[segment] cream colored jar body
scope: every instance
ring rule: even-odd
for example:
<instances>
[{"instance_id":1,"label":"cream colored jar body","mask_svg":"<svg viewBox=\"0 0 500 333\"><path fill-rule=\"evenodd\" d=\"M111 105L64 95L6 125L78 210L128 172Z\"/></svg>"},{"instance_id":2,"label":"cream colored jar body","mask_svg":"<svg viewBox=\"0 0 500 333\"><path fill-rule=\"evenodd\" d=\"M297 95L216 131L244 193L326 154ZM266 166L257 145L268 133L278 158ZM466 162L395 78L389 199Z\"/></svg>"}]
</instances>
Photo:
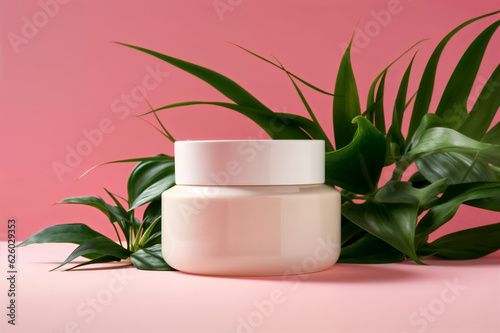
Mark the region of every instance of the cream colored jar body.
<instances>
[{"instance_id":1,"label":"cream colored jar body","mask_svg":"<svg viewBox=\"0 0 500 333\"><path fill-rule=\"evenodd\" d=\"M305 185L253 186L211 186L177 185L162 194L162 247L163 255L168 264L181 271L198 274L221 275L277 275L307 273L323 270L332 266L340 255L340 193L333 188L323 184Z\"/></svg>"}]
</instances>

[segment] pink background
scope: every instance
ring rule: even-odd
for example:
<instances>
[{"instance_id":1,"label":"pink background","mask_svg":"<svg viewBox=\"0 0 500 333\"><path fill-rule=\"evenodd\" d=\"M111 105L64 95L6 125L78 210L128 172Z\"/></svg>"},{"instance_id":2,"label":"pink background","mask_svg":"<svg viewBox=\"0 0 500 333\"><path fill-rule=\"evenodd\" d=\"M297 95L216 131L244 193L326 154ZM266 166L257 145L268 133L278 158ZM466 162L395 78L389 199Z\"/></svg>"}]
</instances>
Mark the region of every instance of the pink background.
<instances>
[{"instance_id":1,"label":"pink background","mask_svg":"<svg viewBox=\"0 0 500 333\"><path fill-rule=\"evenodd\" d=\"M146 80L146 96L154 107L190 100L226 101L224 97L200 80L152 57L109 42L120 41L145 47L211 68L232 78L270 107L278 111L307 115L287 77L279 71L240 50L227 42L235 42L265 56L275 55L293 72L322 88L333 92L336 73L342 54L341 45L347 43L359 19L358 31L367 35L367 40L356 39L352 59L361 99L364 105L369 84L385 66L419 39L430 38L419 45L410 92L415 90L426 61L435 46L444 35L468 19L499 9L498 1L325 1L202 0L194 1L68 1L62 5L54 0L30 1L0 0L0 84L1 186L0 211L2 224L14 216L18 221L18 240L52 224L83 222L108 235L113 235L112 228L101 213L89 207L52 205L69 196L95 195L106 196L103 187L126 196L126 181L133 164L103 166L75 183L79 176L94 165L111 160L173 153L173 145L143 121L124 114L135 115L148 111L148 105L142 100L127 106L120 99ZM176 139L245 139L257 137L260 132L258 127L245 117L228 110L204 106L194 106L161 112L160 117ZM440 94L461 54L476 35L499 16L480 21L460 32L449 44L439 65L436 92ZM438 234L481 224L499 222L498 214L462 207L454 221L440 230ZM303 88L310 103L328 135L332 138L331 98ZM479 90L498 63L500 52L500 34L496 33L488 48L474 91ZM386 110L391 110L398 83L411 56L407 55L390 70L387 80ZM68 150L88 148L85 154L63 173L54 172L53 163L66 164ZM101 137L89 146L85 133L93 133L105 123ZM379 23L372 14L393 9L389 21ZM156 82L145 77L158 66L161 74ZM218 3L226 4L227 11L219 14L214 6ZM43 14L43 3L51 16ZM6 228L2 227L0 234L4 237Z\"/></svg>"}]
</instances>

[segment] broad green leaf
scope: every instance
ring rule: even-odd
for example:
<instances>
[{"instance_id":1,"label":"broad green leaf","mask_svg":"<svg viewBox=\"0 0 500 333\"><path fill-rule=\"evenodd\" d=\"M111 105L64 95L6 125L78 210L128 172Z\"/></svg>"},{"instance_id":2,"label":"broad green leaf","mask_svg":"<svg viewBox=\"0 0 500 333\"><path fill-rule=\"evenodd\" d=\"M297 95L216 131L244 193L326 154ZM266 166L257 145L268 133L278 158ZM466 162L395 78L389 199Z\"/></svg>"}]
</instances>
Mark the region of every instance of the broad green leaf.
<instances>
[{"instance_id":1,"label":"broad green leaf","mask_svg":"<svg viewBox=\"0 0 500 333\"><path fill-rule=\"evenodd\" d=\"M78 204L90 206L96 208L102 212L108 217L111 222L118 222L124 220L128 220L129 216L123 208L124 207L114 206L106 203L102 198L89 196L84 196L80 197L72 197L64 199L59 202L61 204Z\"/></svg>"},{"instance_id":2,"label":"broad green leaf","mask_svg":"<svg viewBox=\"0 0 500 333\"><path fill-rule=\"evenodd\" d=\"M334 94L328 92L317 87L302 79L296 75L288 71L284 68L270 60L267 59L241 46L234 43L230 43L232 44L243 50L248 53L266 62L284 71L289 75L293 77L312 89L324 94L332 96L334 96Z\"/></svg>"},{"instance_id":3,"label":"broad green leaf","mask_svg":"<svg viewBox=\"0 0 500 333\"><path fill-rule=\"evenodd\" d=\"M405 260L404 254L380 239L370 234L366 234L355 242L341 249L341 253L338 262L341 263L368 264L376 264L400 262Z\"/></svg>"},{"instance_id":4,"label":"broad green leaf","mask_svg":"<svg viewBox=\"0 0 500 333\"><path fill-rule=\"evenodd\" d=\"M443 178L448 178L448 184L455 184L471 182L486 181L490 182L499 180L491 168L485 163L474 158L474 154L464 154L452 152L447 152L419 158L415 163L421 174L429 181L434 182Z\"/></svg>"},{"instance_id":5,"label":"broad green leaf","mask_svg":"<svg viewBox=\"0 0 500 333\"><path fill-rule=\"evenodd\" d=\"M499 223L463 230L446 235L423 247L423 250L431 254L445 259L454 260L461 260L476 259L494 252L500 249L500 223Z\"/></svg>"},{"instance_id":6,"label":"broad green leaf","mask_svg":"<svg viewBox=\"0 0 500 333\"><path fill-rule=\"evenodd\" d=\"M446 86L436 110L436 115L440 116L455 129L461 126L467 116L467 101L485 52L487 46L493 34L500 24L500 21L496 21L482 32L472 43L468 48L460 60L450 78ZM479 139L482 133L476 138ZM492 115L490 121L494 117ZM484 130L486 131L487 127Z\"/></svg>"},{"instance_id":7,"label":"broad green leaf","mask_svg":"<svg viewBox=\"0 0 500 333\"><path fill-rule=\"evenodd\" d=\"M63 224L50 226L34 234L17 246L25 246L37 243L68 243L81 244L89 240L96 238L105 238L106 236L92 229L86 225L81 223L75 223L71 224Z\"/></svg>"},{"instance_id":8,"label":"broad green leaf","mask_svg":"<svg viewBox=\"0 0 500 333\"><path fill-rule=\"evenodd\" d=\"M426 209L430 202L436 198L446 187L446 179L442 179L422 188L414 188L410 182L394 181L392 180L378 190L374 197L374 201L380 203L399 203L410 204L420 208L420 211Z\"/></svg>"},{"instance_id":9,"label":"broad green leaf","mask_svg":"<svg viewBox=\"0 0 500 333\"><path fill-rule=\"evenodd\" d=\"M413 149L409 151L406 157L418 158L418 157L437 153L453 151L466 153L470 152L474 152L495 147L493 145L480 142L469 138L452 129L440 127L434 127L436 128L431 128L425 131Z\"/></svg>"},{"instance_id":10,"label":"broad green leaf","mask_svg":"<svg viewBox=\"0 0 500 333\"><path fill-rule=\"evenodd\" d=\"M78 264L65 270L66 271L72 270L80 267L89 265L93 264L106 263L117 261L121 261L121 259L117 257L105 255L104 256L100 256L94 259Z\"/></svg>"},{"instance_id":11,"label":"broad green leaf","mask_svg":"<svg viewBox=\"0 0 500 333\"><path fill-rule=\"evenodd\" d=\"M358 128L352 142L348 145L338 150L326 153L325 158L325 175L327 184L340 187L346 190L356 193L367 194L373 192L376 188L385 159L385 151L386 147L384 135L377 130L366 118L359 116L352 121L358 124Z\"/></svg>"},{"instance_id":12,"label":"broad green leaf","mask_svg":"<svg viewBox=\"0 0 500 333\"><path fill-rule=\"evenodd\" d=\"M415 137L420 136L416 144L412 147L410 151L406 153L396 165L393 175L393 179L399 179L406 168L412 163L425 156L448 152L465 153L474 153L494 147L494 145L484 143L471 139L452 129L441 127L432 127L423 131L422 135L416 133ZM440 119L436 116L432 118L428 117L427 119ZM410 147L414 144L411 140L409 147ZM444 175L444 177L450 177L450 175Z\"/></svg>"},{"instance_id":13,"label":"broad green leaf","mask_svg":"<svg viewBox=\"0 0 500 333\"><path fill-rule=\"evenodd\" d=\"M122 247L114 242L108 238L100 238L91 239L83 243L75 249L63 263L53 269L54 270L64 265L81 256L89 255L89 254L102 256L103 255L116 257L121 259L125 259L129 257L132 252Z\"/></svg>"},{"instance_id":14,"label":"broad green leaf","mask_svg":"<svg viewBox=\"0 0 500 333\"><path fill-rule=\"evenodd\" d=\"M420 242L426 238L431 233L450 220L455 214L462 203L473 200L484 199L492 197L500 197L500 182L479 182L477 183L468 183L452 185L448 186L448 187L435 206L430 209L420 221L417 227L417 240Z\"/></svg>"},{"instance_id":15,"label":"broad green leaf","mask_svg":"<svg viewBox=\"0 0 500 333\"><path fill-rule=\"evenodd\" d=\"M157 244L145 249L141 249L130 256L133 265L137 268L143 270L152 270L171 271L175 269L170 266L164 261L161 250L161 244Z\"/></svg>"},{"instance_id":16,"label":"broad green leaf","mask_svg":"<svg viewBox=\"0 0 500 333\"><path fill-rule=\"evenodd\" d=\"M414 238L416 225L418 214L418 207L412 204L390 203L378 203L371 201L366 201L362 204L347 203L342 206L342 214L360 227L382 240L411 258L417 263L421 263L415 251Z\"/></svg>"},{"instance_id":17,"label":"broad green leaf","mask_svg":"<svg viewBox=\"0 0 500 333\"><path fill-rule=\"evenodd\" d=\"M447 127L446 122L440 117L433 114L426 114L422 119L421 123L417 130L416 130L414 135L411 139L406 141L406 145L405 154L413 148L427 130L431 128L440 127Z\"/></svg>"},{"instance_id":18,"label":"broad green leaf","mask_svg":"<svg viewBox=\"0 0 500 333\"><path fill-rule=\"evenodd\" d=\"M265 111L271 114L274 113L259 101L247 91L235 82L228 78L214 71L204 67L178 59L173 57L140 47L117 42L117 44L123 45L140 51L149 54L175 66L182 70L191 74L206 82L234 102L239 105L251 107Z\"/></svg>"},{"instance_id":19,"label":"broad green leaf","mask_svg":"<svg viewBox=\"0 0 500 333\"><path fill-rule=\"evenodd\" d=\"M461 133L473 139L480 140L488 129L495 115L500 107L500 66L499 64L493 73L485 84L475 103L467 117L459 130Z\"/></svg>"},{"instance_id":20,"label":"broad green leaf","mask_svg":"<svg viewBox=\"0 0 500 333\"><path fill-rule=\"evenodd\" d=\"M333 103L333 122L336 150L340 149L346 146L352 141L356 131L356 127L353 123L353 119L361 114L359 98L356 84L350 58L351 43L350 43L344 54L340 64L336 80Z\"/></svg>"},{"instance_id":21,"label":"broad green leaf","mask_svg":"<svg viewBox=\"0 0 500 333\"><path fill-rule=\"evenodd\" d=\"M164 191L174 185L174 160L172 156L167 160L141 162L133 169L129 177L127 188L130 210L134 209L148 202L158 199Z\"/></svg>"},{"instance_id":22,"label":"broad green leaf","mask_svg":"<svg viewBox=\"0 0 500 333\"><path fill-rule=\"evenodd\" d=\"M466 26L473 22L483 18L489 16L499 13L500 11L490 13L474 18L463 23L446 35L437 46L433 52L424 70L419 86L411 118L407 137L407 141L411 140L411 139L417 128L418 128L423 117L428 112L433 92L437 67L439 59L444 48L450 39L459 31Z\"/></svg>"},{"instance_id":23,"label":"broad green leaf","mask_svg":"<svg viewBox=\"0 0 500 333\"><path fill-rule=\"evenodd\" d=\"M290 117L281 116L285 114L275 113L270 114L261 110L253 108L230 103L218 102L191 101L189 102L176 103L161 107L149 112L142 114L145 115L162 110L177 107L193 105L213 105L227 108L242 114L252 120L258 125L273 139L310 139L309 135L301 129L302 127L295 120L295 118L300 116L290 115ZM316 132L310 133L314 138L321 139L321 136ZM317 130L317 126L311 121L310 122L315 131ZM316 133L316 137L312 135Z\"/></svg>"}]
</instances>

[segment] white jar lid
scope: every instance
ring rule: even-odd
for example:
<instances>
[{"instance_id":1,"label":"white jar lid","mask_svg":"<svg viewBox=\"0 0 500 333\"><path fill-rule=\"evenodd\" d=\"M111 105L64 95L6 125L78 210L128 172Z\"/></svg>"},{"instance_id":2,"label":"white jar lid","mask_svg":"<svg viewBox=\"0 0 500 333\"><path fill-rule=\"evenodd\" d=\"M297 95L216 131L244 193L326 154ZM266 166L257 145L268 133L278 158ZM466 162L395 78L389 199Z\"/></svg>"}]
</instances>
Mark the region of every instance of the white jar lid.
<instances>
[{"instance_id":1,"label":"white jar lid","mask_svg":"<svg viewBox=\"0 0 500 333\"><path fill-rule=\"evenodd\" d=\"M227 140L222 141L175 141L175 180L178 185L285 185L318 184L324 183L325 144L323 140Z\"/></svg>"}]
</instances>

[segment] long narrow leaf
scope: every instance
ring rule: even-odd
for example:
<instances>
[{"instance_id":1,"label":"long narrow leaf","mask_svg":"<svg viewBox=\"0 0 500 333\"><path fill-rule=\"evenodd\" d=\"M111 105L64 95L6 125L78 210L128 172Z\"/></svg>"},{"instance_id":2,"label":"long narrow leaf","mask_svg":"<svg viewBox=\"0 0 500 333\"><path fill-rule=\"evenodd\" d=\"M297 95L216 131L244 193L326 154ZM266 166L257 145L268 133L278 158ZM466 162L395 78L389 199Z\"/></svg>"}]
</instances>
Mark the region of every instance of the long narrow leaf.
<instances>
[{"instance_id":1,"label":"long narrow leaf","mask_svg":"<svg viewBox=\"0 0 500 333\"><path fill-rule=\"evenodd\" d=\"M463 134L473 139L480 140L488 129L495 115L498 111L500 107L500 65L498 65L488 80L483 88L470 112L459 130Z\"/></svg>"},{"instance_id":2,"label":"long narrow leaf","mask_svg":"<svg viewBox=\"0 0 500 333\"><path fill-rule=\"evenodd\" d=\"M461 260L476 259L494 252L500 249L500 223L468 229L446 235L423 247L423 250L441 258L452 260Z\"/></svg>"},{"instance_id":3,"label":"long narrow leaf","mask_svg":"<svg viewBox=\"0 0 500 333\"><path fill-rule=\"evenodd\" d=\"M448 187L436 205L428 211L426 215L422 218L417 227L416 236L419 241L423 240L431 233L450 220L455 214L461 204L468 201L488 198L493 197L500 197L500 183L496 182L481 182L477 183L470 183L451 185Z\"/></svg>"},{"instance_id":4,"label":"long narrow leaf","mask_svg":"<svg viewBox=\"0 0 500 333\"><path fill-rule=\"evenodd\" d=\"M78 179L80 179L93 170L99 167L110 164L125 163L141 162L150 161L167 160L173 157L166 155L156 155L158 156L150 157L137 158L118 160L102 163L91 168L83 173Z\"/></svg>"},{"instance_id":5,"label":"long narrow leaf","mask_svg":"<svg viewBox=\"0 0 500 333\"><path fill-rule=\"evenodd\" d=\"M403 116L408 104L407 101L407 93L411 70L416 54L414 54L402 78L394 105L391 125L386 136L388 158L385 164L387 165L391 164L403 154L405 149L405 141L402 132L402 128Z\"/></svg>"},{"instance_id":6,"label":"long narrow leaf","mask_svg":"<svg viewBox=\"0 0 500 333\"><path fill-rule=\"evenodd\" d=\"M413 109L410 125L408 132L407 141L411 140L411 139L417 128L418 128L423 117L428 112L434 87L436 71L439 59L442 53L444 48L450 39L459 31L466 26L480 19L499 13L500 11L489 13L469 20L460 25L443 38L437 46L431 56L424 70L419 86Z\"/></svg>"},{"instance_id":7,"label":"long narrow leaf","mask_svg":"<svg viewBox=\"0 0 500 333\"><path fill-rule=\"evenodd\" d=\"M355 242L345 247L342 247L340 256L338 262L341 263L370 264L376 264L400 262L405 260L404 254L380 239L370 234L366 234Z\"/></svg>"},{"instance_id":8,"label":"long narrow leaf","mask_svg":"<svg viewBox=\"0 0 500 333\"><path fill-rule=\"evenodd\" d=\"M74 250L63 263L51 270L54 270L65 265L78 257L90 254L97 255L103 255L116 257L121 259L125 259L129 257L132 252L131 252L117 244L108 238L94 238L83 243Z\"/></svg>"},{"instance_id":9,"label":"long narrow leaf","mask_svg":"<svg viewBox=\"0 0 500 333\"><path fill-rule=\"evenodd\" d=\"M339 67L335 85L335 96L333 102L333 122L335 141L335 145L337 150L346 146L351 142L357 130L356 126L352 121L354 118L361 114L360 107L359 97L354 75L351 64L350 53L352 40L344 54Z\"/></svg>"},{"instance_id":10,"label":"long narrow leaf","mask_svg":"<svg viewBox=\"0 0 500 333\"><path fill-rule=\"evenodd\" d=\"M500 24L500 20L492 24L481 33L472 43L465 52L457 65L448 82L443 93L435 113L456 128L462 124L467 114L467 101L486 49L492 36ZM484 132L476 137L479 139Z\"/></svg>"},{"instance_id":11,"label":"long narrow leaf","mask_svg":"<svg viewBox=\"0 0 500 333\"><path fill-rule=\"evenodd\" d=\"M91 239L98 238L104 238L104 235L92 229L86 225L81 223L75 223L71 224L63 224L50 226L36 233L17 246L25 246L37 243L68 243L81 244Z\"/></svg>"},{"instance_id":12,"label":"long narrow leaf","mask_svg":"<svg viewBox=\"0 0 500 333\"><path fill-rule=\"evenodd\" d=\"M321 134L321 139L325 141L325 149L327 152L332 151L334 150L333 146L320 125L315 115L305 97L300 89L295 82L293 78L286 70L279 61L280 60L277 60L282 69L286 72L295 89L301 100L304 106L308 112L316 129L315 133L316 132Z\"/></svg>"},{"instance_id":13,"label":"long narrow leaf","mask_svg":"<svg viewBox=\"0 0 500 333\"><path fill-rule=\"evenodd\" d=\"M273 112L242 87L232 80L214 71L204 67L188 62L154 51L141 47L123 43L117 42L115 43L132 48L156 57L197 77L206 82L234 102L239 105L251 107L272 113Z\"/></svg>"},{"instance_id":14,"label":"long narrow leaf","mask_svg":"<svg viewBox=\"0 0 500 333\"><path fill-rule=\"evenodd\" d=\"M277 113L273 113L269 114L262 111L262 110L230 103L219 102L191 101L189 102L176 103L161 107L149 112L143 114L143 115L162 110L184 106L197 105L213 105L228 108L244 115L253 121L263 129L272 139L309 139L310 137L307 133L302 130L301 127L290 118L285 119Z\"/></svg>"},{"instance_id":15,"label":"long narrow leaf","mask_svg":"<svg viewBox=\"0 0 500 333\"><path fill-rule=\"evenodd\" d=\"M289 75L293 77L312 89L324 94L332 96L334 96L335 95L319 88L304 80L292 73L281 67L277 64L272 61L265 58L241 46L234 43L230 43L232 44L243 50L248 53L266 62L284 71Z\"/></svg>"}]
</instances>

